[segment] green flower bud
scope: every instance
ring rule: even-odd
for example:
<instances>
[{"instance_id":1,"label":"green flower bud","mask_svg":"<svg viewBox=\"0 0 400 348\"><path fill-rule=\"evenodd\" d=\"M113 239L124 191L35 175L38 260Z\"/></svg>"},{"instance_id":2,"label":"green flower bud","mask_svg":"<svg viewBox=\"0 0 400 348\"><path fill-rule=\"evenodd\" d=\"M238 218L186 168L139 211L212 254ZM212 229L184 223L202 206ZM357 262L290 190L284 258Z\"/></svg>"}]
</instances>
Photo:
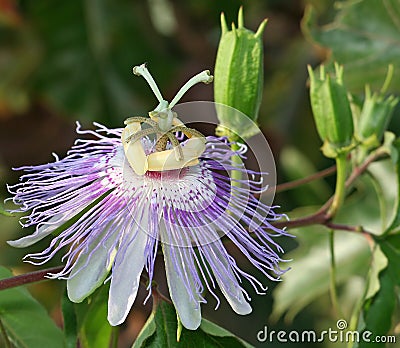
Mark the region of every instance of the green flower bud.
<instances>
[{"instance_id":1,"label":"green flower bud","mask_svg":"<svg viewBox=\"0 0 400 348\"><path fill-rule=\"evenodd\" d=\"M309 65L308 68L310 79L310 95L311 105L318 133L321 139L324 143L322 150L325 156L330 157L336 157L338 153L348 151L351 147L353 143L353 131L354 131L352 114L346 88L344 87L342 78L343 74L343 67L335 63L335 76L332 77L325 73L324 65L320 67L320 76L317 78Z\"/></svg>"},{"instance_id":2,"label":"green flower bud","mask_svg":"<svg viewBox=\"0 0 400 348\"><path fill-rule=\"evenodd\" d=\"M399 98L397 98L392 95L385 99L384 95L381 93L372 93L367 85L365 99L360 116L357 131L357 136L365 145L378 146L392 116L394 109L399 101Z\"/></svg>"},{"instance_id":3,"label":"green flower bud","mask_svg":"<svg viewBox=\"0 0 400 348\"><path fill-rule=\"evenodd\" d=\"M214 74L214 98L216 103L223 104L238 110L255 122L257 119L262 97L263 83L263 52L262 35L267 21L265 20L261 23L256 33L253 32L244 27L243 10L241 7L238 16L238 28L232 22L232 30L229 32L223 12L221 15L221 21L222 33L218 49ZM233 110L229 113L229 108L217 108L217 113L221 126L221 131L225 128L229 129L244 138L254 135L258 130L253 123L243 119L243 115Z\"/></svg>"}]
</instances>

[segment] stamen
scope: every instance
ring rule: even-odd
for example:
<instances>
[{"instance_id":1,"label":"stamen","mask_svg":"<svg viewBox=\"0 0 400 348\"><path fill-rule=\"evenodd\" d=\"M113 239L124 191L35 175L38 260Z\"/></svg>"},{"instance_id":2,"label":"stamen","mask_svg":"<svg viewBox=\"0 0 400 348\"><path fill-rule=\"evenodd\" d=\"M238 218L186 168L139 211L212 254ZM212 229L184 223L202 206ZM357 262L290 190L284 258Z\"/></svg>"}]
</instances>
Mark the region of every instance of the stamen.
<instances>
[{"instance_id":1,"label":"stamen","mask_svg":"<svg viewBox=\"0 0 400 348\"><path fill-rule=\"evenodd\" d=\"M152 126L153 127L157 127L157 122L145 117L140 116L136 116L134 117L130 117L124 121L124 124L127 125L131 123L136 123L134 122L142 123L146 123Z\"/></svg>"},{"instance_id":2,"label":"stamen","mask_svg":"<svg viewBox=\"0 0 400 348\"><path fill-rule=\"evenodd\" d=\"M184 158L183 151L181 146L178 140L175 136L175 135L170 132L168 132L167 135L170 142L173 147L175 153L175 157L177 161L182 161Z\"/></svg>"},{"instance_id":3,"label":"stamen","mask_svg":"<svg viewBox=\"0 0 400 348\"><path fill-rule=\"evenodd\" d=\"M178 92L169 105L169 108L171 108L176 105L176 104L189 89L193 86L201 82L207 84L212 82L213 80L213 76L211 75L209 70L206 70L198 74L193 77L188 81L186 83Z\"/></svg>"},{"instance_id":4,"label":"stamen","mask_svg":"<svg viewBox=\"0 0 400 348\"><path fill-rule=\"evenodd\" d=\"M165 134L159 138L156 143L156 151L161 152L166 150L167 145L168 141L168 137L167 134Z\"/></svg>"},{"instance_id":5,"label":"stamen","mask_svg":"<svg viewBox=\"0 0 400 348\"><path fill-rule=\"evenodd\" d=\"M133 67L133 74L137 75L138 76L142 76L147 82L155 95L157 99L160 103L165 102L165 101L158 87L150 73L147 68L145 63L141 65Z\"/></svg>"},{"instance_id":6,"label":"stamen","mask_svg":"<svg viewBox=\"0 0 400 348\"><path fill-rule=\"evenodd\" d=\"M163 134L156 128L146 128L146 129L138 131L137 133L132 134L125 139L126 144L127 143L131 142L134 143L139 140L151 134Z\"/></svg>"},{"instance_id":7,"label":"stamen","mask_svg":"<svg viewBox=\"0 0 400 348\"><path fill-rule=\"evenodd\" d=\"M169 132L165 134L157 140L156 145L156 150L160 152L167 150L166 149L168 139L169 140L174 150L176 160L181 162L184 158L184 156L182 148L178 140L173 133Z\"/></svg>"},{"instance_id":8,"label":"stamen","mask_svg":"<svg viewBox=\"0 0 400 348\"><path fill-rule=\"evenodd\" d=\"M194 137L205 138L205 136L200 132L194 129L183 126L176 126L170 130L174 133L179 131L183 133L188 137Z\"/></svg>"}]
</instances>

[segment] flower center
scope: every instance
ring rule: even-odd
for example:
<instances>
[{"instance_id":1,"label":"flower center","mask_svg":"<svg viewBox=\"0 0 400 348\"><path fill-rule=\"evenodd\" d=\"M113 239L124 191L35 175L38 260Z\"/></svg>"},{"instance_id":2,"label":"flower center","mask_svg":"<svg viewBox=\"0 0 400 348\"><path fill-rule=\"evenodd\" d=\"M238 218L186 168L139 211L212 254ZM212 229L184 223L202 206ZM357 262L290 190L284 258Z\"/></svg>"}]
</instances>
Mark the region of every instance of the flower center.
<instances>
[{"instance_id":1,"label":"flower center","mask_svg":"<svg viewBox=\"0 0 400 348\"><path fill-rule=\"evenodd\" d=\"M186 127L178 118L176 113L171 110L185 93L190 88L200 82L207 83L212 82L213 77L208 70L203 71L190 79L178 92L171 102L169 103L164 99L158 87L145 64L133 68L134 74L145 78L156 97L159 103L157 107L148 114L150 118L144 117L131 117L124 121L126 126L122 134L122 139L125 155L130 165L137 175L143 175L148 171L154 171L159 172L179 169L197 164L199 156L205 151L205 139L204 135L194 129ZM154 133L157 137L155 146L156 152L146 155L140 140ZM182 132L188 139L186 143L182 147L176 136L176 132ZM149 128L142 129L141 124L146 124ZM169 144L172 149L167 149Z\"/></svg>"}]
</instances>

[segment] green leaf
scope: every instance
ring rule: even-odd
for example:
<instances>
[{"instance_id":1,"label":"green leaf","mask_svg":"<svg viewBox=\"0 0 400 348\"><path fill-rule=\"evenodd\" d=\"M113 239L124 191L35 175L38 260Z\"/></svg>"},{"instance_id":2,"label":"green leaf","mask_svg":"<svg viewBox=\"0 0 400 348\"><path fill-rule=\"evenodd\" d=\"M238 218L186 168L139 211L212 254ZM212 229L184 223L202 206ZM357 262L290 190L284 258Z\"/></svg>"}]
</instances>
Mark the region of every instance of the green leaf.
<instances>
[{"instance_id":1,"label":"green leaf","mask_svg":"<svg viewBox=\"0 0 400 348\"><path fill-rule=\"evenodd\" d=\"M355 192L347 198L346 209L336 218L336 222L354 225L361 225L367 230L372 232L377 235L381 235L387 228L393 216L397 198L396 175L394 166L391 160L382 160L371 164L368 168L368 175L363 176L358 179Z\"/></svg>"},{"instance_id":2,"label":"green leaf","mask_svg":"<svg viewBox=\"0 0 400 348\"><path fill-rule=\"evenodd\" d=\"M398 196L397 198L396 175L395 168L391 160L385 160L377 162L371 164L368 169L368 177L362 179L366 185L365 191L370 187L371 191L368 195L370 199L374 192L377 203L376 210L379 216L380 224L376 224L376 227L367 227L377 235L384 234L393 219L394 214L396 213L397 202ZM364 228L368 226L363 224Z\"/></svg>"},{"instance_id":3,"label":"green leaf","mask_svg":"<svg viewBox=\"0 0 400 348\"><path fill-rule=\"evenodd\" d=\"M400 285L400 234L390 235L378 242L383 252L389 260L388 269L392 277L395 284Z\"/></svg>"},{"instance_id":4,"label":"green leaf","mask_svg":"<svg viewBox=\"0 0 400 348\"><path fill-rule=\"evenodd\" d=\"M394 211L391 223L390 224L385 233L396 233L400 232L400 163L398 155L400 150L400 142L398 138L392 144L391 149L392 155L392 159L395 163L396 167L396 185L397 183L396 198L394 204Z\"/></svg>"},{"instance_id":5,"label":"green leaf","mask_svg":"<svg viewBox=\"0 0 400 348\"><path fill-rule=\"evenodd\" d=\"M392 325L392 317L395 309L396 301L396 286L400 286L400 235L391 235L384 238L377 238L378 243L388 260L388 265L379 275L380 288L376 295L364 303L363 313L365 325L364 330L368 330L374 335L387 335ZM367 343L362 342L359 347L361 348L369 346ZM385 347L385 344L379 344L375 342L375 347Z\"/></svg>"},{"instance_id":6,"label":"green leaf","mask_svg":"<svg viewBox=\"0 0 400 348\"><path fill-rule=\"evenodd\" d=\"M301 246L287 255L287 258L295 260L291 265L291 270L282 276L283 280L274 291L274 306L272 316L276 319L283 315L286 311L286 319L291 320L301 310L313 301L318 297L328 292L330 285L330 257L328 239L328 229L320 226L310 226L290 231L296 236L297 241ZM370 252L367 244L363 237L338 230L335 235L335 245L336 279L338 284L342 284L352 276L359 274L365 274L370 256Z\"/></svg>"},{"instance_id":7,"label":"green leaf","mask_svg":"<svg viewBox=\"0 0 400 348\"><path fill-rule=\"evenodd\" d=\"M51 348L65 347L62 333L49 316L45 309L34 299L24 287L17 287L0 291L0 323L6 334L9 341L12 342L13 346L19 348L36 348L53 347ZM0 279L4 279L13 276L11 272L4 267L0 267ZM0 346L6 346L6 343L1 341L1 333L0 335Z\"/></svg>"},{"instance_id":8,"label":"green leaf","mask_svg":"<svg viewBox=\"0 0 400 348\"><path fill-rule=\"evenodd\" d=\"M394 311L396 300L393 280L386 268L380 275L380 290L371 300L367 300L364 306L364 313L365 329L371 332L373 336L379 335L380 336L387 334L391 327L392 315ZM361 342L359 348L370 347L370 343L365 342ZM385 347L385 343L380 343L374 342L374 347Z\"/></svg>"},{"instance_id":9,"label":"green leaf","mask_svg":"<svg viewBox=\"0 0 400 348\"><path fill-rule=\"evenodd\" d=\"M172 347L186 348L195 347L219 348L223 347L242 348L248 348L252 346L228 331L211 322L203 319L200 328L194 331L183 328L179 342L177 342L177 327L178 325L176 312L173 305L159 298L155 310L151 315L131 348Z\"/></svg>"},{"instance_id":10,"label":"green leaf","mask_svg":"<svg viewBox=\"0 0 400 348\"><path fill-rule=\"evenodd\" d=\"M77 346L78 336L78 330L77 321L74 304L68 299L66 292L65 292L62 299L62 308L64 327L64 334L66 342L66 348L74 348Z\"/></svg>"},{"instance_id":11,"label":"green leaf","mask_svg":"<svg viewBox=\"0 0 400 348\"><path fill-rule=\"evenodd\" d=\"M112 328L108 322L107 317L108 289L110 287L103 285L82 303L74 304L79 335L81 345L85 348L90 348L94 347L99 348L108 348L109 346L112 333Z\"/></svg>"},{"instance_id":12,"label":"green leaf","mask_svg":"<svg viewBox=\"0 0 400 348\"><path fill-rule=\"evenodd\" d=\"M154 315L155 317L154 312L152 312L135 341L132 347L132 348L136 348L145 347L145 341L156 333L156 325Z\"/></svg>"},{"instance_id":13,"label":"green leaf","mask_svg":"<svg viewBox=\"0 0 400 348\"><path fill-rule=\"evenodd\" d=\"M374 90L380 89L385 79L388 65L394 64L395 75L388 91L398 91L400 87L400 33L399 29L400 17L400 3L396 0L371 1L365 0L348 0L339 3L338 10L334 19L331 23L324 23L321 27L318 23L318 19L314 8L309 6L304 16L302 26L304 34L317 43L330 49L329 62L337 61L345 66L345 84L351 92L363 92L366 83L371 84Z\"/></svg>"},{"instance_id":14,"label":"green leaf","mask_svg":"<svg viewBox=\"0 0 400 348\"><path fill-rule=\"evenodd\" d=\"M274 292L274 305L273 316L278 317L287 311L287 319L291 318L312 301L329 290L329 265L330 259L328 247L328 230L320 226L312 226L290 231L297 236L296 241L300 244L298 248L288 254L286 258L295 260L291 266L291 270L284 275L282 281ZM392 213L392 208L397 198L393 185L395 178L394 166L390 160L373 163L369 168L371 174L380 184L379 193L375 190L370 176L359 178L355 189L347 199L344 206L335 218L335 223L349 224L353 226L362 226L367 230L380 235L386 227ZM349 281L353 275L365 276L370 265L371 253L365 238L360 235L339 231L335 235L335 252L337 271L337 282L341 284ZM371 279L369 294L371 297L379 288L376 279L377 275L384 265L387 254L380 243L384 255L376 255L377 258L373 260L374 270ZM291 217L310 215L310 209L300 209L289 215ZM380 209L379 196L381 196L388 209ZM383 226L382 220L387 221Z\"/></svg>"},{"instance_id":15,"label":"green leaf","mask_svg":"<svg viewBox=\"0 0 400 348\"><path fill-rule=\"evenodd\" d=\"M365 299L371 298L379 291L380 287L380 281L379 276L382 270L386 268L388 264L388 260L378 244L375 249L372 256L372 260L371 264L368 284L368 288L366 294Z\"/></svg>"}]
</instances>

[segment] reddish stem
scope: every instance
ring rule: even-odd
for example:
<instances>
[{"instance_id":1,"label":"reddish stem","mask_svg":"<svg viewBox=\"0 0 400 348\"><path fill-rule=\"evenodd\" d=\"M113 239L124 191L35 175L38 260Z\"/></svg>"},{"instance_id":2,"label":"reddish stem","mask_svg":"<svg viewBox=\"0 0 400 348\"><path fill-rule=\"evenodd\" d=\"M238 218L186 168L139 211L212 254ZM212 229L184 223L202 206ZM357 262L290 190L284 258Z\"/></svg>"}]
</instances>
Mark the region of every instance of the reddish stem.
<instances>
[{"instance_id":1,"label":"reddish stem","mask_svg":"<svg viewBox=\"0 0 400 348\"><path fill-rule=\"evenodd\" d=\"M281 184L277 185L275 188L275 192L277 193L288 190L293 189L299 186L306 184L315 180L321 179L330 175L334 174L336 171L336 165L327 168L321 171L301 179L295 180Z\"/></svg>"},{"instance_id":2,"label":"reddish stem","mask_svg":"<svg viewBox=\"0 0 400 348\"><path fill-rule=\"evenodd\" d=\"M63 265L51 268L32 272L12 277L6 279L0 280L0 290L8 289L30 283L47 280L49 279L44 277L49 273L59 272L63 269Z\"/></svg>"}]
</instances>

